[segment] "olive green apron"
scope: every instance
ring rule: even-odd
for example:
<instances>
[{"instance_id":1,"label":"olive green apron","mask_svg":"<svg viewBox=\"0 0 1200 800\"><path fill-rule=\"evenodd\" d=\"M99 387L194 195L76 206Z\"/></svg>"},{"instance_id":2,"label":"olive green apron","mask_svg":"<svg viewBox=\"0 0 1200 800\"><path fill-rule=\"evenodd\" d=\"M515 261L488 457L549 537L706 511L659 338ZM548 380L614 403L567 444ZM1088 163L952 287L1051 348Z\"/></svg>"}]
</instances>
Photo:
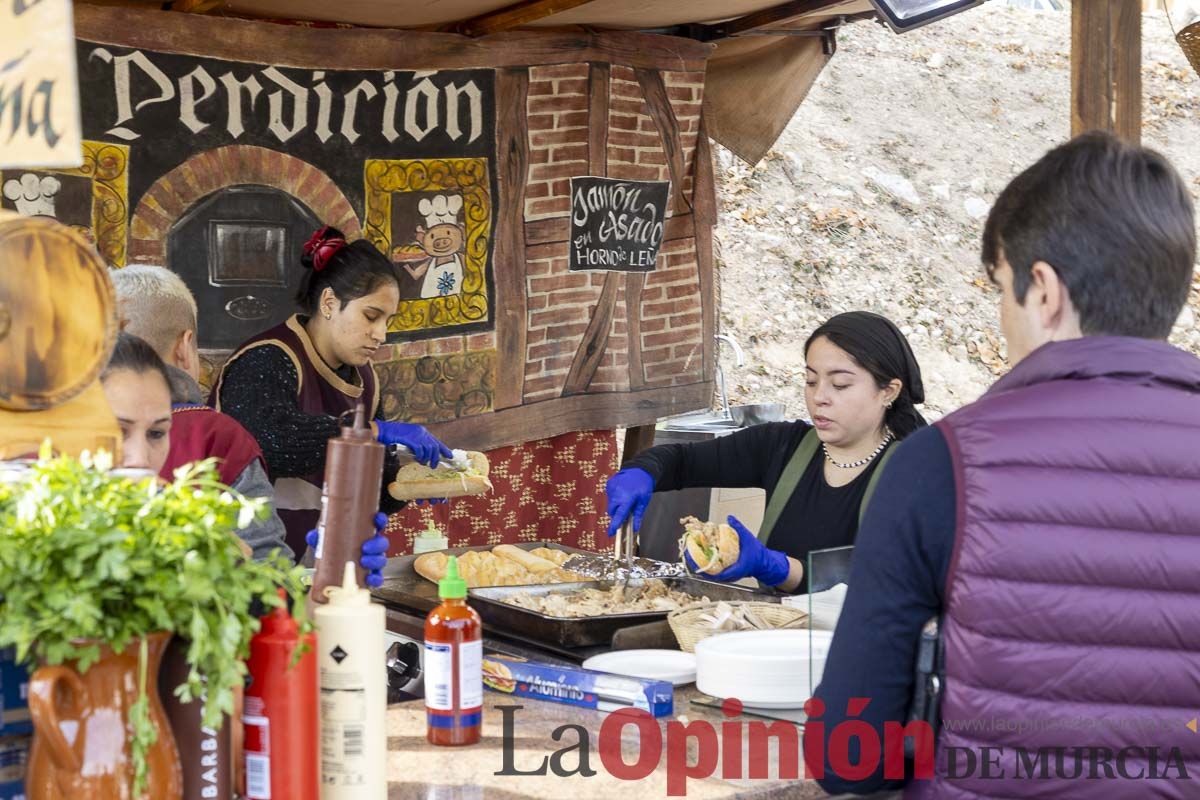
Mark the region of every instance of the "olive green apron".
<instances>
[{"instance_id":1,"label":"olive green apron","mask_svg":"<svg viewBox=\"0 0 1200 800\"><path fill-rule=\"evenodd\" d=\"M804 436L785 467L772 493L764 515L763 522L758 531L757 539L767 545L771 533L806 470L820 447L820 442L815 429L810 429ZM879 463L868 482L860 507L858 519L860 523L887 461L894 453L896 444L894 441L880 457Z\"/></svg>"}]
</instances>

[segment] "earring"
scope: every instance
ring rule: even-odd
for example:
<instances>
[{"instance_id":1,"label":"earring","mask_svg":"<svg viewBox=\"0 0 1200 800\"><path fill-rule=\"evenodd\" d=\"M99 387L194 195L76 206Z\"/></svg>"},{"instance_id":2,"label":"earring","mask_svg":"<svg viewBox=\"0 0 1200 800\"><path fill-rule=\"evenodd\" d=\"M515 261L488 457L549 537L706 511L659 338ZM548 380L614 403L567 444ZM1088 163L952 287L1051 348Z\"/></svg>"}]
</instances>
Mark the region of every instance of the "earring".
<instances>
[{"instance_id":1,"label":"earring","mask_svg":"<svg viewBox=\"0 0 1200 800\"><path fill-rule=\"evenodd\" d=\"M331 320L331 313L327 311L323 313L323 315L326 320Z\"/></svg>"},{"instance_id":2,"label":"earring","mask_svg":"<svg viewBox=\"0 0 1200 800\"><path fill-rule=\"evenodd\" d=\"M886 403L885 408L890 410L892 408L893 404L894 401L890 401Z\"/></svg>"}]
</instances>

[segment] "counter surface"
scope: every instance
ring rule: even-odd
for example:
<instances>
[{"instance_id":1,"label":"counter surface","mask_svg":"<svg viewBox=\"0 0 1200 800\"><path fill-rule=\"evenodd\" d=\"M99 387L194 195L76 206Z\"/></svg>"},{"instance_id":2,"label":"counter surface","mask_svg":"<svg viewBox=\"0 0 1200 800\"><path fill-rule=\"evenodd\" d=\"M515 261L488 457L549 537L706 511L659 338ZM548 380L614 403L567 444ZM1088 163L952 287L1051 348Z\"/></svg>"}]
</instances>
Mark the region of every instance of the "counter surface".
<instances>
[{"instance_id":1,"label":"counter surface","mask_svg":"<svg viewBox=\"0 0 1200 800\"><path fill-rule=\"evenodd\" d=\"M388 713L388 754L389 800L507 800L575 798L593 800L624 798L636 784L638 798L667 798L667 771L666 724L670 721L711 723L717 732L727 719L718 709L694 705L689 701L700 696L693 685L675 689L675 716L656 720L664 743L658 766L649 776L636 782L618 779L605 770L598 753L599 730L607 714L568 705L484 692L484 734L481 743L463 748L435 747L426 742L425 708L420 700L390 706ZM685 797L694 799L801 800L827 796L815 782L771 779L742 780L717 778L687 779ZM522 706L511 711L512 771L533 772L555 752L578 744L580 736L577 730L562 731L557 742L552 733L562 725L578 725L589 733L589 765L596 775L559 777L548 770L546 775L496 775L505 769L504 736L506 706ZM633 764L641 752L636 726L626 725L621 739L626 764ZM562 769L568 772L579 768L578 748L561 756ZM778 776L778 752L771 747L768 774ZM696 742L694 737L689 740L689 763L695 763ZM740 717L734 721L773 723L753 717ZM800 729L789 723L778 723L796 729L798 740ZM720 765L713 774L720 775Z\"/></svg>"}]
</instances>

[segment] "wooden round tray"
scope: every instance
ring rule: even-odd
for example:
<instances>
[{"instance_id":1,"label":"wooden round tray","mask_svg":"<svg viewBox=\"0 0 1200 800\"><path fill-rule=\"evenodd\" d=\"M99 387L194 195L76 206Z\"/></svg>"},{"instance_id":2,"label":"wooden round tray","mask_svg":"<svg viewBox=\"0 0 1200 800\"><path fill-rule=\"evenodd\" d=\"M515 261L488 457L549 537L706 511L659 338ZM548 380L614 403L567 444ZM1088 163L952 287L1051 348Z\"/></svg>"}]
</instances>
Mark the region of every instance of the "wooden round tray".
<instances>
[{"instance_id":1,"label":"wooden round tray","mask_svg":"<svg viewBox=\"0 0 1200 800\"><path fill-rule=\"evenodd\" d=\"M0 219L0 408L20 411L46 409L59 405L81 393L96 380L111 354L118 328L114 291L104 263L84 236L49 218L6 215Z\"/></svg>"}]
</instances>

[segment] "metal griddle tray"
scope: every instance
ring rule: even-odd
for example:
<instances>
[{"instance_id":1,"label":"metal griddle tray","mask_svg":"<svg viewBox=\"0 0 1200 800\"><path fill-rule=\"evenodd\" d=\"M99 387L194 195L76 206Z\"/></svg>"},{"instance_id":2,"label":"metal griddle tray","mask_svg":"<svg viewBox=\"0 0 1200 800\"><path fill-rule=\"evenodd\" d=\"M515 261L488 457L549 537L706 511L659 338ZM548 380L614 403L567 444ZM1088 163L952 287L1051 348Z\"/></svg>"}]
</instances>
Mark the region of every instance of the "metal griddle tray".
<instances>
[{"instance_id":1,"label":"metal griddle tray","mask_svg":"<svg viewBox=\"0 0 1200 800\"><path fill-rule=\"evenodd\" d=\"M611 644L614 633L624 628L663 620L669 612L661 611L615 614L575 618L553 617L504 602L507 598L520 592L536 595L570 592L588 588L606 590L615 585L613 581L589 581L585 582L480 588L469 590L469 603L480 615L485 625L497 631L513 633L525 638L566 647L578 647ZM713 601L744 601L781 602L778 596L746 588L687 577L646 579L661 580L671 588L700 598L705 597ZM642 585L647 581L634 579L627 584L631 589Z\"/></svg>"}]
</instances>

